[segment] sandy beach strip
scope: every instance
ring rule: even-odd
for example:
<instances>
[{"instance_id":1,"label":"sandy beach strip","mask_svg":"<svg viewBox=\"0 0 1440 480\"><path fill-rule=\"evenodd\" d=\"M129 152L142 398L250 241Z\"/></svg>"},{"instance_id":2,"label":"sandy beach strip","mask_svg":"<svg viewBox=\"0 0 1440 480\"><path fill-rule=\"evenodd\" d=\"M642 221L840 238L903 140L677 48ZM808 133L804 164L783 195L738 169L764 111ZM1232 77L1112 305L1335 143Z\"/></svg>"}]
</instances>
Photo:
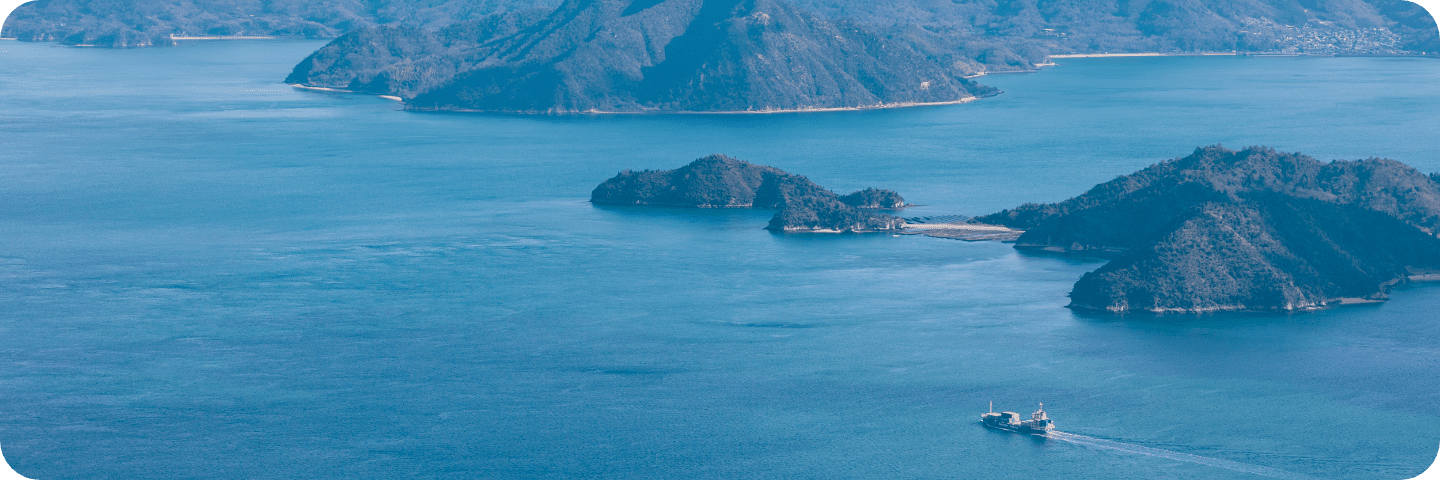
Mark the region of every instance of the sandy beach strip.
<instances>
[{"instance_id":1,"label":"sandy beach strip","mask_svg":"<svg viewBox=\"0 0 1440 480\"><path fill-rule=\"evenodd\" d=\"M300 84L290 84L291 87L308 90L319 91L346 93L357 93L346 89L327 87L319 87Z\"/></svg>"},{"instance_id":2,"label":"sandy beach strip","mask_svg":"<svg viewBox=\"0 0 1440 480\"><path fill-rule=\"evenodd\" d=\"M1139 53L1111 53L1089 54L1062 54L1050 55L1046 58L1052 59L1063 58L1101 58L1124 57L1150 57L1173 56L1237 56L1238 54L1234 52L1208 52L1186 53L1141 52Z\"/></svg>"},{"instance_id":3,"label":"sandy beach strip","mask_svg":"<svg viewBox=\"0 0 1440 480\"><path fill-rule=\"evenodd\" d=\"M267 40L280 38L276 36L245 36L241 35L231 36L175 36L173 35L168 38L171 40Z\"/></svg>"},{"instance_id":4,"label":"sandy beach strip","mask_svg":"<svg viewBox=\"0 0 1440 480\"><path fill-rule=\"evenodd\" d=\"M932 237L970 241L989 241L1012 242L1017 240L1024 231L998 225L970 223L907 223L905 230L899 233L913 235L923 235Z\"/></svg>"},{"instance_id":5,"label":"sandy beach strip","mask_svg":"<svg viewBox=\"0 0 1440 480\"><path fill-rule=\"evenodd\" d=\"M329 87L319 87L300 84L288 84L295 88L315 91L319 91L341 93L348 93L365 94L363 93L341 88ZM380 98L401 102L405 102L402 97L390 95L374 95Z\"/></svg>"}]
</instances>

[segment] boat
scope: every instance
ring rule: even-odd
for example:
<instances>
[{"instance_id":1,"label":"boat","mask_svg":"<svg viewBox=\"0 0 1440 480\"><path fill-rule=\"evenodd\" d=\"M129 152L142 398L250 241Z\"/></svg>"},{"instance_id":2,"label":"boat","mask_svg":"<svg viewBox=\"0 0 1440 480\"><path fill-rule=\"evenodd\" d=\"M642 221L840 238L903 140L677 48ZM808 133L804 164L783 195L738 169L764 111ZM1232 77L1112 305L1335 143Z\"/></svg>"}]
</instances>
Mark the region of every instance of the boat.
<instances>
[{"instance_id":1,"label":"boat","mask_svg":"<svg viewBox=\"0 0 1440 480\"><path fill-rule=\"evenodd\" d=\"M1022 421L1018 413L1005 411L997 413L993 411L993 402L990 402L990 412L981 415L982 424L989 428L1027 434L1044 435L1054 429L1053 420L1049 419L1043 408L1043 403L1039 403L1039 409L1031 415L1031 419Z\"/></svg>"}]
</instances>

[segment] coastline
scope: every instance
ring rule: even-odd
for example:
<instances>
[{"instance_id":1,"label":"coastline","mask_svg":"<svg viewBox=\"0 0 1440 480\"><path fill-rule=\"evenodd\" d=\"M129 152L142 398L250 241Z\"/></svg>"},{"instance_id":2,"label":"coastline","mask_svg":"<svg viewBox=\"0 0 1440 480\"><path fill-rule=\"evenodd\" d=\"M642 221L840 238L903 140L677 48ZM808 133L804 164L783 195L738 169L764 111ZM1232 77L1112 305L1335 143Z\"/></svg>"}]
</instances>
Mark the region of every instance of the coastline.
<instances>
[{"instance_id":1,"label":"coastline","mask_svg":"<svg viewBox=\"0 0 1440 480\"><path fill-rule=\"evenodd\" d=\"M168 38L171 40L267 40L280 38L276 36L247 36L243 35L227 36L178 36L172 35Z\"/></svg>"},{"instance_id":2,"label":"coastline","mask_svg":"<svg viewBox=\"0 0 1440 480\"><path fill-rule=\"evenodd\" d=\"M965 76L962 78L969 79L978 78L994 74L1011 74L1034 73L1039 72L1044 67L1057 65L1051 62L1044 62L1032 65L1037 68L1022 70L994 71L987 71Z\"/></svg>"},{"instance_id":3,"label":"coastline","mask_svg":"<svg viewBox=\"0 0 1440 480\"><path fill-rule=\"evenodd\" d=\"M467 113L490 113L536 115L579 115L586 114L609 115L650 114L676 114L699 115L719 114L726 115L761 114L857 111L962 104L972 102L983 97L969 96L954 101L934 102L896 102L854 107L822 107L791 109L774 109L739 111L663 111L659 110L645 111L605 111L601 110L528 112L463 109L415 109L417 111ZM287 84L295 88L317 91L371 95L404 103L404 99L399 96L370 94L341 88L312 86L301 84Z\"/></svg>"},{"instance_id":4,"label":"coastline","mask_svg":"<svg viewBox=\"0 0 1440 480\"><path fill-rule=\"evenodd\" d=\"M292 87L300 89L318 91L341 93L346 93L368 95L373 95L355 91L346 89L327 87L319 87L300 84L287 84ZM404 103L404 99L400 97L391 95L374 95L381 98L400 102Z\"/></svg>"},{"instance_id":5,"label":"coastline","mask_svg":"<svg viewBox=\"0 0 1440 480\"><path fill-rule=\"evenodd\" d=\"M1373 54L1359 53L1313 53L1295 52L1291 53L1283 52L1235 52L1193 52L1171 53L1151 52L1117 53L1069 54L1058 54L1048 55L1045 59L1090 58L1144 57L1173 57L1196 56L1236 56L1259 57L1435 57L1435 54L1415 53L1377 53ZM1055 65L1049 62L1035 65L1036 67Z\"/></svg>"},{"instance_id":6,"label":"coastline","mask_svg":"<svg viewBox=\"0 0 1440 480\"><path fill-rule=\"evenodd\" d=\"M670 111L660 110L638 111L607 111L594 109L579 111L521 111L458 109L414 109L414 111L459 113L478 113L536 115L622 115L672 114L695 115L754 115L796 113L808 113L874 110L964 104L984 97L968 96L954 101L934 102L900 102L851 107L821 107L790 109L776 109L729 111ZM309 88L333 91L345 91L338 89L326 89L319 87L307 87L296 85L301 88Z\"/></svg>"},{"instance_id":7,"label":"coastline","mask_svg":"<svg viewBox=\"0 0 1440 480\"><path fill-rule=\"evenodd\" d=\"M922 235L931 237L975 242L980 241L996 241L1004 243L1014 243L1024 231L998 225L959 222L959 223L907 223L899 234L914 235Z\"/></svg>"},{"instance_id":8,"label":"coastline","mask_svg":"<svg viewBox=\"0 0 1440 480\"><path fill-rule=\"evenodd\" d=\"M952 101L938 102L909 102L883 103L865 106L849 107L816 107L792 109L776 109L729 111L665 111L661 110L641 111L606 111L593 109L581 111L559 111L531 112L480 110L466 109L420 109L419 111L454 112L461 113L483 113L565 115L593 114L598 115L633 115L656 114L713 115L760 115L771 114L858 111L948 105L963 104L977 100L982 97L971 96Z\"/></svg>"},{"instance_id":9,"label":"coastline","mask_svg":"<svg viewBox=\"0 0 1440 480\"><path fill-rule=\"evenodd\" d=\"M358 93L352 91L343 89L327 87L322 87L312 86L300 84L288 84L295 88L303 89L307 90L324 91L332 92L353 93Z\"/></svg>"},{"instance_id":10,"label":"coastline","mask_svg":"<svg viewBox=\"0 0 1440 480\"><path fill-rule=\"evenodd\" d=\"M904 108L964 104L980 99L980 97L968 96L954 101L934 102L909 102L881 103L873 105L853 107L815 107L792 109L775 109L736 111L685 111L663 112L617 112L589 111L576 113L598 113L607 114L630 113L663 113L686 114L724 114L728 115L737 114L765 114L857 111Z\"/></svg>"},{"instance_id":11,"label":"coastline","mask_svg":"<svg viewBox=\"0 0 1440 480\"><path fill-rule=\"evenodd\" d=\"M879 103L871 105L848 107L817 107L731 111L668 111L658 110L636 111L612 111L593 109L578 111L526 111L431 108L410 108L408 104L403 109L426 112L478 113L531 115L623 115L666 114L703 115L749 115L859 111L962 104L1003 93L998 91L994 94L983 97L970 96L951 101L935 102L911 102ZM1047 67L1057 66L1053 59L1092 58L1164 57L1252 56L1376 56L1383 57L1434 56L1428 55L1384 54L1376 55L1323 55L1276 53L1240 52L1231 51L1227 52L1180 52L1172 53L1154 52L1063 54L1047 55L1042 62L1033 64L1031 69L1000 71L986 71L964 76L967 80L994 74L1036 73ZM340 88L311 86L302 84L289 84L293 87L310 90L371 95L390 100L406 103L405 99L394 95L372 94ZM233 39L271 39L279 37L251 36L201 37L172 37L175 40L189 39L206 40Z\"/></svg>"},{"instance_id":12,"label":"coastline","mask_svg":"<svg viewBox=\"0 0 1440 480\"><path fill-rule=\"evenodd\" d=\"M1151 57L1174 56L1237 56L1242 55L1236 52L1207 52L1185 53L1138 52L1140 53L1110 53L1088 54L1064 54L1048 55L1046 59L1067 58L1099 58L1122 57Z\"/></svg>"},{"instance_id":13,"label":"coastline","mask_svg":"<svg viewBox=\"0 0 1440 480\"><path fill-rule=\"evenodd\" d=\"M1108 308L1097 308L1091 305L1077 305L1073 302L1063 308L1088 312L1115 314L1166 315L1203 315L1223 313L1274 313L1313 312L1359 305L1371 305L1387 303L1388 299L1384 298L1350 297L1338 297L1327 299L1319 303L1294 304L1292 308L1272 307L1257 307L1242 305L1221 305L1199 308L1167 308L1119 311Z\"/></svg>"}]
</instances>

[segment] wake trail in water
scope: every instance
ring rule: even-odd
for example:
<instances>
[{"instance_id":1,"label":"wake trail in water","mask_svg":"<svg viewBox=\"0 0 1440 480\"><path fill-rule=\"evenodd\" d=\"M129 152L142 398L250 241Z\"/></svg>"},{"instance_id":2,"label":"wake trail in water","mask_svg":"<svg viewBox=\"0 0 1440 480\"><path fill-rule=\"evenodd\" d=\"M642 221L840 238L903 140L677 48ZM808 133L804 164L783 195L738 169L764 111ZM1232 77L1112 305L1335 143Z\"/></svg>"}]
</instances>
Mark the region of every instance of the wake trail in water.
<instances>
[{"instance_id":1,"label":"wake trail in water","mask_svg":"<svg viewBox=\"0 0 1440 480\"><path fill-rule=\"evenodd\" d=\"M1055 431L1051 431L1045 437L1081 445L1129 453L1138 454L1217 467L1239 472L1274 478L1302 480L1313 480L1313 477L1272 468L1213 458L1159 449L1085 436Z\"/></svg>"}]
</instances>

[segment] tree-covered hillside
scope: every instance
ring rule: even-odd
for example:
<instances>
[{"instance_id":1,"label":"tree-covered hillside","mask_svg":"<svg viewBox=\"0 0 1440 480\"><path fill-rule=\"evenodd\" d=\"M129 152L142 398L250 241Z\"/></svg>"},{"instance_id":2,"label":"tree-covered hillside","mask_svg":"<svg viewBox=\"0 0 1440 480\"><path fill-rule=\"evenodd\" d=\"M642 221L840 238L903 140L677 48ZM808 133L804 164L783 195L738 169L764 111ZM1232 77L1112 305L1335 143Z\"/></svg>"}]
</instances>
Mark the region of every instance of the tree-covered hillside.
<instances>
[{"instance_id":1,"label":"tree-covered hillside","mask_svg":"<svg viewBox=\"0 0 1440 480\"><path fill-rule=\"evenodd\" d=\"M1006 56L1030 47L1050 53L1142 51L1285 51L1319 53L1394 53L1402 50L1440 52L1434 20L1419 5L1399 0L1048 0L796 0L794 6L834 20L845 20L875 28L897 25L918 26L940 34L991 38L1005 45L992 53ZM168 44L170 35L295 35L311 37L336 37L349 31L381 24L434 29L496 13L559 6L559 0L148 0L40 0L21 7L9 19L2 35L29 40L114 46L138 46ZM635 0L637 11L657 0Z\"/></svg>"},{"instance_id":2,"label":"tree-covered hillside","mask_svg":"<svg viewBox=\"0 0 1440 480\"><path fill-rule=\"evenodd\" d=\"M29 41L56 41L61 43L127 47L171 44L170 35L189 36L274 35L331 38L365 27L389 24L436 28L501 12L538 8L553 8L559 0L164 0L36 0L15 10L6 22L1 36Z\"/></svg>"},{"instance_id":3,"label":"tree-covered hillside","mask_svg":"<svg viewBox=\"0 0 1440 480\"><path fill-rule=\"evenodd\" d=\"M1357 299L1380 300L1392 285L1440 271L1440 186L1429 176L1391 159L1321 162L1308 156L1258 147L1236 151L1215 146L1196 149L1192 155L1164 162L1096 186L1078 197L1052 204L1028 204L974 220L1027 230L1018 240L1016 249L1117 257L1077 282L1071 294L1073 308L1106 311L1192 312L1311 309Z\"/></svg>"},{"instance_id":4,"label":"tree-covered hillside","mask_svg":"<svg viewBox=\"0 0 1440 480\"><path fill-rule=\"evenodd\" d=\"M939 35L917 27L890 27L877 31L847 21L832 22L779 0L666 0L632 11L636 3L625 0L570 0L533 24L515 14L497 15L479 23L465 22L434 31L397 27L376 27L346 34L299 63L286 82L401 96L409 109L525 112L756 111L858 108L965 101L998 93L964 77L980 71L1025 69L1044 56L997 55L971 37ZM995 64L977 64L974 59L982 56Z\"/></svg>"},{"instance_id":5,"label":"tree-covered hillside","mask_svg":"<svg viewBox=\"0 0 1440 480\"><path fill-rule=\"evenodd\" d=\"M1391 50L1440 51L1435 23L1423 8L1403 0L922 0L797 0L796 5L832 18L841 18L872 25L891 24L923 26L938 31L954 31L1000 39L1008 45L1034 45L1052 53L1077 53L1143 51L1287 51L1317 53L1387 53Z\"/></svg>"}]
</instances>

